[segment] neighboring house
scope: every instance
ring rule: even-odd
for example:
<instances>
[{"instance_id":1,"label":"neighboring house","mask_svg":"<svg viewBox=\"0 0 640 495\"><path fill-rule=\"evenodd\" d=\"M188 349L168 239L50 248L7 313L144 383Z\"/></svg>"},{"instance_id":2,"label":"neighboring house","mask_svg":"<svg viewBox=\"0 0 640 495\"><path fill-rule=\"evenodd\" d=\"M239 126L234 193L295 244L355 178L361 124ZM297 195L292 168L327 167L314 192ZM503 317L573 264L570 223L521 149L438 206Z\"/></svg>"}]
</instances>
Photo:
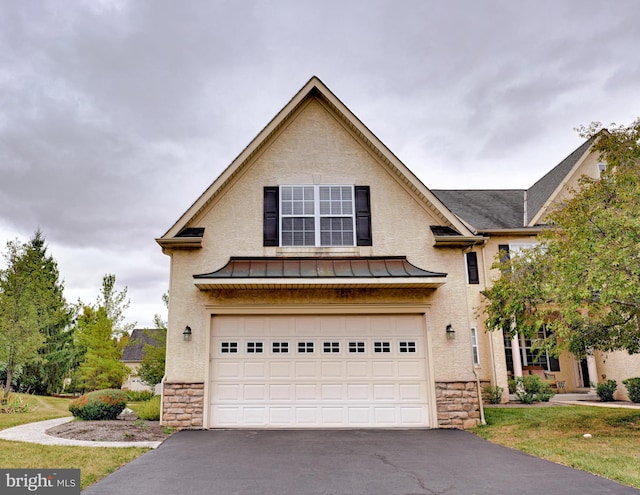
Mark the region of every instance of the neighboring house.
<instances>
[{"instance_id":1,"label":"neighboring house","mask_svg":"<svg viewBox=\"0 0 640 495\"><path fill-rule=\"evenodd\" d=\"M479 390L489 382L506 388L510 368L519 372L517 356L526 355L527 343L504 342L501 332L486 333L475 312L500 245L514 249L535 241L539 221L588 163L597 168L586 143L528 191L430 191L319 79L312 78L157 242L171 259L166 375L163 385L163 423L177 428L472 427L481 421ZM575 363L559 361L568 385L576 380L567 373Z\"/></svg>"},{"instance_id":2,"label":"neighboring house","mask_svg":"<svg viewBox=\"0 0 640 495\"><path fill-rule=\"evenodd\" d=\"M140 391L145 390L153 391L153 387L146 384L138 375L138 370L142 362L144 355L144 345L150 345L154 346L158 344L158 340L153 336L165 330L161 329L134 329L129 339L128 345L124 348L121 360L131 371L123 383L122 388L124 390Z\"/></svg>"}]
</instances>

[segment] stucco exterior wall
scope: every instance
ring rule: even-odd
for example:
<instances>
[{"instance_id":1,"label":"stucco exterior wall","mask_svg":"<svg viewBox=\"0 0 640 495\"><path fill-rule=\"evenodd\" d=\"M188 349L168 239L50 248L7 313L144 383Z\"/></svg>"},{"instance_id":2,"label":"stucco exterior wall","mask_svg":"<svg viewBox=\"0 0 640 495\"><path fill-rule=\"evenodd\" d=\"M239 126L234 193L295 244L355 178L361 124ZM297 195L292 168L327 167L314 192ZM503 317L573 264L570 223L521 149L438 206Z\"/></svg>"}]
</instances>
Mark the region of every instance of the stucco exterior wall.
<instances>
[{"instance_id":1,"label":"stucco exterior wall","mask_svg":"<svg viewBox=\"0 0 640 495\"><path fill-rule=\"evenodd\" d=\"M195 250L176 250L172 252L167 367L167 381L185 382L205 380L210 310L204 308L226 301L235 304L262 304L270 306L308 301L345 301L344 291L311 292L306 290L217 292L201 291L194 286L192 275L214 271L228 262L230 256L346 255L367 256L406 255L409 261L423 269L448 273L447 284L435 290L354 291L346 299L357 304L377 304L392 301L410 303L419 301L430 306L430 324L433 331L433 350L436 380L472 381L470 331L458 331L455 341L446 341L445 328L448 323L458 330L470 328L466 289L464 258L460 248L433 248L434 240L429 226L439 223L431 211L399 177L390 173L376 156L316 99L300 109L274 139L236 177L233 183L189 225L205 228L202 248ZM262 217L263 187L287 184L343 184L366 185L370 186L373 246L338 248L262 247ZM181 335L186 324L192 328L192 342L184 342Z\"/></svg>"},{"instance_id":2,"label":"stucco exterior wall","mask_svg":"<svg viewBox=\"0 0 640 495\"><path fill-rule=\"evenodd\" d=\"M640 377L640 355L631 355L624 351L606 353L596 352L595 355L599 376L597 381L616 380L618 386L614 394L615 400L629 400L627 390L622 381L628 378Z\"/></svg>"}]
</instances>

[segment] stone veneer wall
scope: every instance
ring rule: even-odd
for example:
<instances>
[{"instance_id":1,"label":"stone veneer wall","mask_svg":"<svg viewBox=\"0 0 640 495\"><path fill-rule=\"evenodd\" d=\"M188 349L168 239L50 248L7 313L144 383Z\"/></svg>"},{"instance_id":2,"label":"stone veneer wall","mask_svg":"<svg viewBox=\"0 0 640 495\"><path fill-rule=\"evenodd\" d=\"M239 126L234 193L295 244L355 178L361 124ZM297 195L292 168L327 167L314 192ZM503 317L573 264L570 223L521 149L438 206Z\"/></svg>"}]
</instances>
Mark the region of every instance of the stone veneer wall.
<instances>
[{"instance_id":1,"label":"stone veneer wall","mask_svg":"<svg viewBox=\"0 0 640 495\"><path fill-rule=\"evenodd\" d=\"M203 427L204 385L201 381L200 383L164 383L162 424L168 426L179 429L197 429Z\"/></svg>"},{"instance_id":2,"label":"stone veneer wall","mask_svg":"<svg viewBox=\"0 0 640 495\"><path fill-rule=\"evenodd\" d=\"M476 382L436 382L436 395L438 426L441 428L458 428L465 429L474 427L480 424L480 413L477 386Z\"/></svg>"},{"instance_id":3,"label":"stone veneer wall","mask_svg":"<svg viewBox=\"0 0 640 495\"><path fill-rule=\"evenodd\" d=\"M476 382L436 382L436 397L438 417L438 426L442 428L471 428L477 426L480 422L480 415L477 388ZM162 424L178 429L203 428L204 383L164 383Z\"/></svg>"}]
</instances>

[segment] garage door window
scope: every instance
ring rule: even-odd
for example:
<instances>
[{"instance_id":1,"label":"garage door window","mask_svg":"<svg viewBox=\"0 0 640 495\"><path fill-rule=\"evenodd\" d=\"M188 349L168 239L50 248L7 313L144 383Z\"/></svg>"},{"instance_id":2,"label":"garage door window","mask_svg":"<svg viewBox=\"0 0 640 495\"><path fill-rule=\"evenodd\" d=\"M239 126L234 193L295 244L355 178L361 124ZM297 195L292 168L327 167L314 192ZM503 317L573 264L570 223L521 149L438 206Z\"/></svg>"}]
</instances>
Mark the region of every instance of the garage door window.
<instances>
[{"instance_id":1,"label":"garage door window","mask_svg":"<svg viewBox=\"0 0 640 495\"><path fill-rule=\"evenodd\" d=\"M365 351L365 342L349 342L349 353L364 353Z\"/></svg>"},{"instance_id":2,"label":"garage door window","mask_svg":"<svg viewBox=\"0 0 640 495\"><path fill-rule=\"evenodd\" d=\"M247 342L247 353L262 353L263 351L263 343L261 342Z\"/></svg>"},{"instance_id":3,"label":"garage door window","mask_svg":"<svg viewBox=\"0 0 640 495\"><path fill-rule=\"evenodd\" d=\"M399 344L399 351L402 353L415 353L416 351L416 343L411 341L401 341Z\"/></svg>"},{"instance_id":4,"label":"garage door window","mask_svg":"<svg viewBox=\"0 0 640 495\"><path fill-rule=\"evenodd\" d=\"M221 352L224 353L237 353L238 351L238 343L236 342L221 342Z\"/></svg>"},{"instance_id":5,"label":"garage door window","mask_svg":"<svg viewBox=\"0 0 640 495\"><path fill-rule=\"evenodd\" d=\"M326 353L339 353L340 351L340 346L339 342L338 342L332 341L334 342L324 342L323 345L323 351Z\"/></svg>"},{"instance_id":6,"label":"garage door window","mask_svg":"<svg viewBox=\"0 0 640 495\"><path fill-rule=\"evenodd\" d=\"M375 342L374 343L374 352L377 353L391 353L390 342L386 341L377 341Z\"/></svg>"},{"instance_id":7,"label":"garage door window","mask_svg":"<svg viewBox=\"0 0 640 495\"><path fill-rule=\"evenodd\" d=\"M273 342L272 345L272 352L275 353L288 353L289 349L288 348L288 342Z\"/></svg>"},{"instance_id":8,"label":"garage door window","mask_svg":"<svg viewBox=\"0 0 640 495\"><path fill-rule=\"evenodd\" d=\"M314 343L312 342L298 342L298 353L313 353L314 351Z\"/></svg>"}]
</instances>

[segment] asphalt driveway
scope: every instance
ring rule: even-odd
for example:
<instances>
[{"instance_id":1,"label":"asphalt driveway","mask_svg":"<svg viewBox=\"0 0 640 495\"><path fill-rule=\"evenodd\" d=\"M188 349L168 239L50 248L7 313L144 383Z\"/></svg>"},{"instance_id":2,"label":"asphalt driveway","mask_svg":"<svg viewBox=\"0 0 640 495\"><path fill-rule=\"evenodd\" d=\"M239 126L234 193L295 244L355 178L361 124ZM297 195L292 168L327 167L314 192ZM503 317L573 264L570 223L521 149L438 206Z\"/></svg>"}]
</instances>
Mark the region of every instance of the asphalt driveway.
<instances>
[{"instance_id":1,"label":"asphalt driveway","mask_svg":"<svg viewBox=\"0 0 640 495\"><path fill-rule=\"evenodd\" d=\"M84 491L83 494L120 495L208 495L257 494L261 495L352 494L374 495L427 494L510 494L524 495L533 494L640 494L640 491L570 468L547 462L513 450L491 444L470 433L456 430L331 430L325 431L283 430L279 431L213 430L209 431L182 431L173 435L157 449L143 455Z\"/></svg>"}]
</instances>

